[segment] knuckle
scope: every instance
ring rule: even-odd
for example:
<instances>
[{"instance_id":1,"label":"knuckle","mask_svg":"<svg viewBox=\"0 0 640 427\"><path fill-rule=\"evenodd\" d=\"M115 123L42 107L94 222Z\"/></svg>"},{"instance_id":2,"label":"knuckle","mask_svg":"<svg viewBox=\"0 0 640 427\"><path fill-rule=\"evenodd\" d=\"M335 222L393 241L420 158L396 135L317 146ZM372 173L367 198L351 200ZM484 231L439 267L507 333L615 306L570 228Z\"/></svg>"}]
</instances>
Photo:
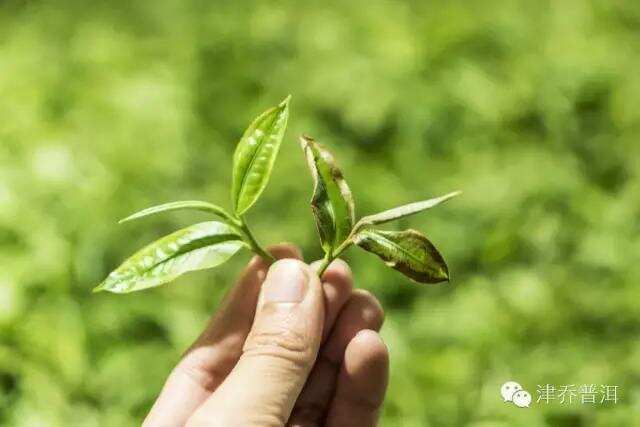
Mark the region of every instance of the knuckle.
<instances>
[{"instance_id":1,"label":"knuckle","mask_svg":"<svg viewBox=\"0 0 640 427\"><path fill-rule=\"evenodd\" d=\"M384 322L385 314L381 304L375 296L368 291L359 289L354 292L355 303L359 305L362 317L367 326L373 329L379 329Z\"/></svg>"},{"instance_id":2,"label":"knuckle","mask_svg":"<svg viewBox=\"0 0 640 427\"><path fill-rule=\"evenodd\" d=\"M291 329L282 328L278 329L252 332L248 338L244 348L242 357L247 358L267 356L286 361L297 367L303 368L307 368L312 365L314 357L310 341L306 335Z\"/></svg>"}]
</instances>

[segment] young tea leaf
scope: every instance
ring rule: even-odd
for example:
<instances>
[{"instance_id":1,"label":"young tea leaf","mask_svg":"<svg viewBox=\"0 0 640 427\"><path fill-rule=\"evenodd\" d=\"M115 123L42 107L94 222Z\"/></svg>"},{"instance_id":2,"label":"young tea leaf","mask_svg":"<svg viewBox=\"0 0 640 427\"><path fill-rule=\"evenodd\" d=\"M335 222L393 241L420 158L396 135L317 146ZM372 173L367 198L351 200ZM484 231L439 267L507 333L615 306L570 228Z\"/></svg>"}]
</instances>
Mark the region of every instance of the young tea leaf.
<instances>
[{"instance_id":1,"label":"young tea leaf","mask_svg":"<svg viewBox=\"0 0 640 427\"><path fill-rule=\"evenodd\" d=\"M115 293L127 293L161 285L170 281L187 272L214 267L226 261L244 245L240 236L235 229L225 223L214 221L210 221L193 225L173 233L143 248L128 259L108 276L94 291L109 291Z\"/></svg>"},{"instance_id":2,"label":"young tea leaf","mask_svg":"<svg viewBox=\"0 0 640 427\"><path fill-rule=\"evenodd\" d=\"M314 183L314 191L311 204L323 249L329 253L344 241L349 235L353 227L355 218L354 203L350 190L341 172L335 164L333 156L324 148L309 137L302 135L300 142L305 153L308 165L311 171Z\"/></svg>"},{"instance_id":3,"label":"young tea leaf","mask_svg":"<svg viewBox=\"0 0 640 427\"><path fill-rule=\"evenodd\" d=\"M418 231L413 230L399 231L381 231L369 229L363 229L354 236L354 243L364 249L377 255L389 266L401 272L415 281L422 283L438 283L448 280L448 268L442 256L428 239Z\"/></svg>"},{"instance_id":4,"label":"young tea leaf","mask_svg":"<svg viewBox=\"0 0 640 427\"><path fill-rule=\"evenodd\" d=\"M119 223L122 223L141 218L158 213L179 210L195 210L209 212L227 220L231 216L223 209L210 203L202 201L177 201L151 207L133 214L119 221Z\"/></svg>"},{"instance_id":5,"label":"young tea leaf","mask_svg":"<svg viewBox=\"0 0 640 427\"><path fill-rule=\"evenodd\" d=\"M369 225L381 224L401 218L409 216L436 206L448 200L461 194L461 191L455 191L439 197L413 203L405 205L381 212L377 214L366 216L362 218L358 221L358 227Z\"/></svg>"},{"instance_id":6,"label":"young tea leaf","mask_svg":"<svg viewBox=\"0 0 640 427\"><path fill-rule=\"evenodd\" d=\"M247 129L238 144L233 159L232 186L232 196L235 215L239 216L246 212L257 200L267 185L270 176L285 132L289 112L288 107L290 97L287 97L281 104L268 110L255 119Z\"/></svg>"}]
</instances>

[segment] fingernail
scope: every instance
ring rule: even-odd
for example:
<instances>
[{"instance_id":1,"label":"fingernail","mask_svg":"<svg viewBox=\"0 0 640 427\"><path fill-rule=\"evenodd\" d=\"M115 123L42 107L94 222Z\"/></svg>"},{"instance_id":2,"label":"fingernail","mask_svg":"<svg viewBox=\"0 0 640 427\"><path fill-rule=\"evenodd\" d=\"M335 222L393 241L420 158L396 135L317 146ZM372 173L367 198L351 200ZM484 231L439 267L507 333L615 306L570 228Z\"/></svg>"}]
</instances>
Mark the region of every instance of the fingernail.
<instances>
[{"instance_id":1,"label":"fingernail","mask_svg":"<svg viewBox=\"0 0 640 427\"><path fill-rule=\"evenodd\" d=\"M288 259L284 259L278 261L271 266L264 284L264 298L266 302L285 303L296 303L301 302L304 298L307 290L309 278L306 272L299 261Z\"/></svg>"}]
</instances>

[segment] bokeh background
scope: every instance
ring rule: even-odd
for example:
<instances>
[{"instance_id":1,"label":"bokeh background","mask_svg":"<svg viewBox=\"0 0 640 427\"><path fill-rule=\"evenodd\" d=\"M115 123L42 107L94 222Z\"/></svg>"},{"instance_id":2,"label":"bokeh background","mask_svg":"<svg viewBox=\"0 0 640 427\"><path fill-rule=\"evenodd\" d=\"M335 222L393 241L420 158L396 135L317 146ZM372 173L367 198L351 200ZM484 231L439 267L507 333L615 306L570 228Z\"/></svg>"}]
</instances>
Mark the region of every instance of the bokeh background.
<instances>
[{"instance_id":1,"label":"bokeh background","mask_svg":"<svg viewBox=\"0 0 640 427\"><path fill-rule=\"evenodd\" d=\"M229 205L230 163L235 144L252 117L292 93L290 126L268 190L248 216L263 243L290 241L300 244L308 261L321 256L308 203L312 185L295 137L305 131L333 149L352 188L360 215L462 188L464 196L396 226L422 229L444 253L453 276L451 285L429 287L414 285L364 252L347 253L359 286L373 292L388 312L383 334L392 355L391 384L382 417L382 426L640 426L640 3L636 1L398 1L356 0L345 2L243 1L4 1L0 2L0 424L11 426L131 426L139 424L182 351L192 342L249 256L241 255L219 269L191 274L165 287L126 296L90 293L91 288L132 251L171 231L206 217L197 213L169 214L118 227L115 221L141 208L171 200L202 199ZM538 384L618 384L618 404L535 404L524 410L501 402L499 385L513 378L534 394Z\"/></svg>"}]
</instances>

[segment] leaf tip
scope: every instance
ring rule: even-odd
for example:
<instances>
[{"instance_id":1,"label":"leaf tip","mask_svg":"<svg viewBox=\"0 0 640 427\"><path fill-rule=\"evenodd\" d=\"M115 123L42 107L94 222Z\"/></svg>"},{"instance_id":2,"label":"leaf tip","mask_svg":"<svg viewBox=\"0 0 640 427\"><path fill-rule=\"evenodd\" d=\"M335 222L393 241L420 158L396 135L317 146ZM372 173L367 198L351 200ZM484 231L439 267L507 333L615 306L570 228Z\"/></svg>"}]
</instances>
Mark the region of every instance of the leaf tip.
<instances>
[{"instance_id":1,"label":"leaf tip","mask_svg":"<svg viewBox=\"0 0 640 427\"><path fill-rule=\"evenodd\" d=\"M311 145L315 143L315 139L310 136L305 134L302 134L299 138L299 143L303 151L306 151Z\"/></svg>"},{"instance_id":2,"label":"leaf tip","mask_svg":"<svg viewBox=\"0 0 640 427\"><path fill-rule=\"evenodd\" d=\"M442 264L438 270L434 278L435 278L435 283L441 283L443 282L450 283L450 276L448 267L444 261L445 260L442 260Z\"/></svg>"},{"instance_id":3,"label":"leaf tip","mask_svg":"<svg viewBox=\"0 0 640 427\"><path fill-rule=\"evenodd\" d=\"M102 283L97 286L93 288L91 292L93 293L97 293L101 292L106 291L106 290L103 283Z\"/></svg>"},{"instance_id":4,"label":"leaf tip","mask_svg":"<svg viewBox=\"0 0 640 427\"><path fill-rule=\"evenodd\" d=\"M279 105L280 108L287 108L289 104L292 97L292 96L290 93Z\"/></svg>"},{"instance_id":5,"label":"leaf tip","mask_svg":"<svg viewBox=\"0 0 640 427\"><path fill-rule=\"evenodd\" d=\"M302 134L299 138L301 145L302 143L307 144L311 143L315 141L314 138L306 134Z\"/></svg>"},{"instance_id":6,"label":"leaf tip","mask_svg":"<svg viewBox=\"0 0 640 427\"><path fill-rule=\"evenodd\" d=\"M444 271L443 274L442 274L438 276L437 277L439 283L445 282L446 283L450 283L450 277L448 271Z\"/></svg>"}]
</instances>

